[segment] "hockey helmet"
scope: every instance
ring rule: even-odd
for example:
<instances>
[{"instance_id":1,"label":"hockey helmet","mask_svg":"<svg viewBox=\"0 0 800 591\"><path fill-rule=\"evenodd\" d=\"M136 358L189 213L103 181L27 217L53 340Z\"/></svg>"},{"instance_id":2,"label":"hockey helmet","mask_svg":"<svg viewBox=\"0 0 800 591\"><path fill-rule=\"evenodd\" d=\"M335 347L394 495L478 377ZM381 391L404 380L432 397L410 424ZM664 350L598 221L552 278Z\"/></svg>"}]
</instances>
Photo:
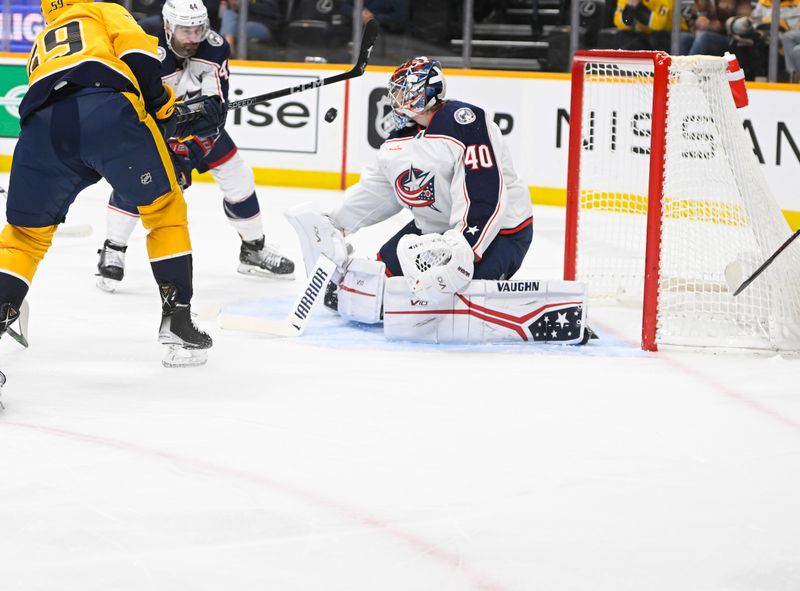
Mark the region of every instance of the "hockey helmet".
<instances>
[{"instance_id":1,"label":"hockey helmet","mask_svg":"<svg viewBox=\"0 0 800 591\"><path fill-rule=\"evenodd\" d=\"M405 119L404 125L411 118L433 108L444 100L446 92L446 84L442 69L441 63L423 56L408 60L396 69L390 78L389 87L389 92L394 113L401 119Z\"/></svg>"},{"instance_id":2,"label":"hockey helmet","mask_svg":"<svg viewBox=\"0 0 800 591\"><path fill-rule=\"evenodd\" d=\"M96 0L41 0L41 10L46 24L48 24L55 20L65 9L74 4L94 2Z\"/></svg>"},{"instance_id":3,"label":"hockey helmet","mask_svg":"<svg viewBox=\"0 0 800 591\"><path fill-rule=\"evenodd\" d=\"M202 0L166 0L162 10L166 40L169 47L178 57L184 58L191 57L196 52L197 48L207 37L210 30L210 24L207 9Z\"/></svg>"}]
</instances>

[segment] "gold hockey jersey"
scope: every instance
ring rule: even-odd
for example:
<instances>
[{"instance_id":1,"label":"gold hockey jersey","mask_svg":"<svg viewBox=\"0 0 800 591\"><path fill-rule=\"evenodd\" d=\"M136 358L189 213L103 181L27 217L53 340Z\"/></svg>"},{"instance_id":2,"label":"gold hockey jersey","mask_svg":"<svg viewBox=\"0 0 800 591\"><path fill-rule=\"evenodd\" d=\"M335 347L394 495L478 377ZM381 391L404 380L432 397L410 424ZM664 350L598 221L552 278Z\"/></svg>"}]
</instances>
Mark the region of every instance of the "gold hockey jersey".
<instances>
[{"instance_id":1,"label":"gold hockey jersey","mask_svg":"<svg viewBox=\"0 0 800 591\"><path fill-rule=\"evenodd\" d=\"M32 112L46 104L53 94L67 87L103 87L132 93L141 97L148 111L163 93L161 81L156 38L145 33L125 8L117 4L77 0L43 0L43 13L48 24L38 35L32 47L28 62L29 89L20 106L21 122Z\"/></svg>"},{"instance_id":2,"label":"gold hockey jersey","mask_svg":"<svg viewBox=\"0 0 800 591\"><path fill-rule=\"evenodd\" d=\"M638 32L647 33L655 31L671 31L673 0L640 0L639 4L635 7L628 6L627 0L617 0L617 6L614 16L614 25L621 30L633 30ZM685 21L682 17L681 24L681 30L687 30Z\"/></svg>"}]
</instances>

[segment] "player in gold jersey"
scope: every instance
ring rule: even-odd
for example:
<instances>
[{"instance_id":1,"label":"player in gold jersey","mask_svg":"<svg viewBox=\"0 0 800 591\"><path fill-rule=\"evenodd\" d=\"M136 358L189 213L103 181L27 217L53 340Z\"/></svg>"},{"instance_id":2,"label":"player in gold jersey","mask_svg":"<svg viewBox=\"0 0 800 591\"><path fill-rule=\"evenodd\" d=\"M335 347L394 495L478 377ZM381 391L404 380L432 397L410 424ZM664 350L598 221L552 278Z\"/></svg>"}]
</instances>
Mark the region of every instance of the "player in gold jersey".
<instances>
[{"instance_id":1,"label":"player in gold jersey","mask_svg":"<svg viewBox=\"0 0 800 591\"><path fill-rule=\"evenodd\" d=\"M53 235L79 192L104 177L121 196L137 206L147 232L147 249L162 300L162 319L158 341L171 346L164 365L197 365L205 362L205 350L212 346L211 338L193 324L190 314L192 291L192 259L185 204L163 136L214 135L224 126L225 107L217 97L204 97L189 104L176 103L170 87L162 85L156 38L146 34L121 5L84 0L42 0L42 10L46 24L34 42L28 62L29 88L19 107L21 131L14 154L7 203L7 224L0 234L0 336L13 326L24 310L23 303L38 265L51 245ZM190 111L198 111L195 122L177 124ZM18 337L22 322L8 333Z\"/></svg>"},{"instance_id":2,"label":"player in gold jersey","mask_svg":"<svg viewBox=\"0 0 800 591\"><path fill-rule=\"evenodd\" d=\"M614 23L617 29L617 44L620 49L631 50L653 50L670 51L672 18L673 7L676 0L617 0L617 5L614 17ZM678 52L681 56L687 54L694 38L688 31L687 21L682 17L680 39Z\"/></svg>"}]
</instances>

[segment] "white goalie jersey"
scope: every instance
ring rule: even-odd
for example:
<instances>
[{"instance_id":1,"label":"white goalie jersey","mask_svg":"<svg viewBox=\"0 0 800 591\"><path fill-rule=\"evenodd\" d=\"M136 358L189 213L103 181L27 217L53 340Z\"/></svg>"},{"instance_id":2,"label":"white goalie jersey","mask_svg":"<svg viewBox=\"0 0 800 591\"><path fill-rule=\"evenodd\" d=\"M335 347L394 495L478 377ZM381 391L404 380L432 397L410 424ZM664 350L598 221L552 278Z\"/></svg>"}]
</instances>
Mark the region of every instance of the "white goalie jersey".
<instances>
[{"instance_id":1,"label":"white goalie jersey","mask_svg":"<svg viewBox=\"0 0 800 591\"><path fill-rule=\"evenodd\" d=\"M448 101L436 114L427 128L415 126L396 131L382 144L377 161L362 171L360 182L348 189L342 206L331 214L332 222L348 233L387 219L407 207L412 212L416 225L423 234L440 233L453 229L460 231L479 260L498 234L512 234L528 226L532 219L532 208L528 191L513 168L509 152L495 123L487 119L484 111L476 106L456 101Z\"/></svg>"}]
</instances>

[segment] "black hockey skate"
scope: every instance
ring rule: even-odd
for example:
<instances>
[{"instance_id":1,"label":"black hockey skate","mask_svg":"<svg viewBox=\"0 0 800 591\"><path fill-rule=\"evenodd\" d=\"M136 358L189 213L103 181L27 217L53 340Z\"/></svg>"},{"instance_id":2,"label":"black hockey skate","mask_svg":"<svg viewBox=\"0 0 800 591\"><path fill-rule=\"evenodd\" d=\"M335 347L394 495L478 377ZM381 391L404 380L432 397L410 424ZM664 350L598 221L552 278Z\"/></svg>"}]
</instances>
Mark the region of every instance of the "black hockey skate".
<instances>
[{"instance_id":1,"label":"black hockey skate","mask_svg":"<svg viewBox=\"0 0 800 591\"><path fill-rule=\"evenodd\" d=\"M106 239L102 248L97 251L100 256L97 267L98 271L97 276L97 287L105 291L114 292L118 285L124 277L125 255L128 246L120 245Z\"/></svg>"},{"instance_id":2,"label":"black hockey skate","mask_svg":"<svg viewBox=\"0 0 800 591\"><path fill-rule=\"evenodd\" d=\"M584 326L584 331L582 340L576 344L581 345L586 345L591 340L596 339L600 339L596 332L594 332L588 325Z\"/></svg>"},{"instance_id":3,"label":"black hockey skate","mask_svg":"<svg viewBox=\"0 0 800 591\"><path fill-rule=\"evenodd\" d=\"M337 282L331 281L327 285L323 300L323 305L328 309L334 312L338 312L338 291L339 287Z\"/></svg>"},{"instance_id":4,"label":"black hockey skate","mask_svg":"<svg viewBox=\"0 0 800 591\"><path fill-rule=\"evenodd\" d=\"M240 264L237 272L244 274L252 274L267 277L283 279L294 279L294 263L279 252L275 246L265 243L265 236L255 241L242 241L240 253Z\"/></svg>"},{"instance_id":5,"label":"black hockey skate","mask_svg":"<svg viewBox=\"0 0 800 591\"><path fill-rule=\"evenodd\" d=\"M211 348L213 342L210 336L195 325L192 319L190 305L176 302L176 288L170 284L160 284L159 289L162 300L162 318L159 333L159 342L168 346L169 350L162 363L165 367L186 367L202 365L207 362L207 349Z\"/></svg>"},{"instance_id":6,"label":"black hockey skate","mask_svg":"<svg viewBox=\"0 0 800 591\"><path fill-rule=\"evenodd\" d=\"M28 348L27 331L27 323L28 311L26 301L19 309L8 302L0 304L0 337L7 332L11 337L24 347ZM12 325L19 320L18 326L12 329Z\"/></svg>"}]
</instances>

